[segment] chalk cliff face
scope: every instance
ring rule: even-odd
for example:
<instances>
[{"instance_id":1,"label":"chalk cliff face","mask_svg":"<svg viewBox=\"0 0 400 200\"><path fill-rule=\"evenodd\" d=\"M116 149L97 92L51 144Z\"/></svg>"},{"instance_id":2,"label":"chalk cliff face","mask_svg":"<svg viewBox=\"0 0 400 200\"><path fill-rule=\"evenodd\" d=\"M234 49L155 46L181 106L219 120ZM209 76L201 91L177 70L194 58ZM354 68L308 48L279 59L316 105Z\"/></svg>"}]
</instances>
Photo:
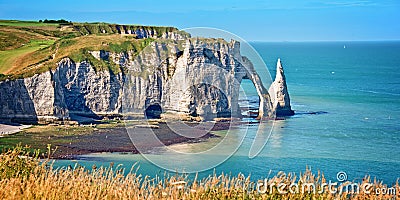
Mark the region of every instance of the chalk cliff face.
<instances>
[{"instance_id":1,"label":"chalk cliff face","mask_svg":"<svg viewBox=\"0 0 400 200\"><path fill-rule=\"evenodd\" d=\"M62 98L59 98L63 103L68 111L71 113L86 115L100 115L115 114L119 112L120 106L120 94L122 86L122 74L114 74L110 71L95 71L95 69L90 63L86 62L74 63L70 58L64 58L58 63L58 67L54 72L56 79L53 80L55 84L59 86L58 90L63 94Z\"/></svg>"},{"instance_id":2,"label":"chalk cliff face","mask_svg":"<svg viewBox=\"0 0 400 200\"><path fill-rule=\"evenodd\" d=\"M108 24L91 24L85 23L83 24L63 25L62 29L70 28L82 35L95 34L99 35L104 34L111 34L132 35L138 39L147 38L158 38L178 40L186 39L190 37L190 35L173 27L158 27L150 26L130 25Z\"/></svg>"},{"instance_id":3,"label":"chalk cliff face","mask_svg":"<svg viewBox=\"0 0 400 200\"><path fill-rule=\"evenodd\" d=\"M27 122L42 121L50 121L58 119L68 118L73 115L88 116L129 115L145 114L149 117L158 117L161 112L182 114L190 116L199 116L206 120L218 117L240 116L240 110L238 104L239 87L243 78L248 77L254 83L260 98L259 118L272 116L275 108L278 113L286 115L291 113L290 103L282 68L279 62L279 72L273 86L279 93L271 99L249 59L240 55L240 43L235 41L227 42L220 39L211 39L183 38L179 39L165 39L154 42L139 53L131 51L120 53L116 53L104 51L90 51L91 55L100 60L106 60L113 63L119 67L120 71L106 70L100 70L87 61L75 62L69 58L64 58L58 62L58 68L27 78L0 82L0 120Z\"/></svg>"},{"instance_id":4,"label":"chalk cliff face","mask_svg":"<svg viewBox=\"0 0 400 200\"><path fill-rule=\"evenodd\" d=\"M0 82L0 120L4 120L7 121L11 119L19 119L16 121L31 123L37 121L38 119L44 121L50 121L62 118L68 115L68 111L65 106L63 99L63 93L58 88L54 80L55 78L53 72L49 71L29 78Z\"/></svg>"},{"instance_id":5,"label":"chalk cliff face","mask_svg":"<svg viewBox=\"0 0 400 200\"><path fill-rule=\"evenodd\" d=\"M278 59L276 69L276 76L274 81L271 85L269 89L269 94L271 95L273 108L276 112L277 117L278 116L287 116L294 115L294 111L291 108L290 102L290 98L287 87L286 80L284 73L284 72L280 59Z\"/></svg>"}]
</instances>

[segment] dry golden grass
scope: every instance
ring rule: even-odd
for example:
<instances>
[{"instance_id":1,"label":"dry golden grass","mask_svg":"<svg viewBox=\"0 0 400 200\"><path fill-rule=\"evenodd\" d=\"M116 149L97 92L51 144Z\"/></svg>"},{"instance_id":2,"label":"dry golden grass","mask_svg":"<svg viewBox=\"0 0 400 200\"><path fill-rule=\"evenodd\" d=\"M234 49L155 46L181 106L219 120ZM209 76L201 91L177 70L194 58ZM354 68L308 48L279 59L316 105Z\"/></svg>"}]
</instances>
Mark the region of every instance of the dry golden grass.
<instances>
[{"instance_id":1,"label":"dry golden grass","mask_svg":"<svg viewBox=\"0 0 400 200\"><path fill-rule=\"evenodd\" d=\"M87 169L77 166L73 168L59 169L53 169L51 163L45 162L40 163L37 156L28 157L23 148L19 147L4 153L0 157L0 184L2 188L0 194L0 199L388 199L400 196L386 195L378 195L374 193L374 188L383 187L389 187L377 181L372 181L371 194L367 194L362 191L358 194L344 193L331 194L326 190L322 193L297 193L279 194L276 187L264 194L259 193L255 188L256 182L251 181L250 177L245 177L240 174L236 176L215 175L199 180L190 180L184 175L149 178L136 173L132 170L126 174L121 166L115 166L111 163L109 168L97 168ZM316 175L307 170L304 174L297 177L292 174L279 173L274 177L268 179L268 184L276 183L283 183L287 184L296 183L301 187L303 183L312 183L319 185L326 182L324 176L319 173ZM371 182L367 176L362 183ZM400 188L398 182L395 186L398 192ZM351 182L345 182L343 187ZM317 192L322 188L317 186Z\"/></svg>"},{"instance_id":2,"label":"dry golden grass","mask_svg":"<svg viewBox=\"0 0 400 200\"><path fill-rule=\"evenodd\" d=\"M0 26L0 74L11 74L21 68L19 65L19 60L26 56L31 54L36 51L49 46L54 43L54 42L61 33L56 26L21 27L16 26Z\"/></svg>"},{"instance_id":3,"label":"dry golden grass","mask_svg":"<svg viewBox=\"0 0 400 200\"><path fill-rule=\"evenodd\" d=\"M11 73L15 75L24 75L29 77L32 74L39 73L43 70L53 69L57 67L57 62L63 58L68 57L77 62L89 59L92 57L88 53L89 50L105 50L115 52L119 51L119 48L133 48L134 51L139 51L144 48L151 39L136 39L131 36L123 36L114 34L112 35L89 35L77 37L69 39L63 39L59 40L53 45L43 49L26 54L16 60L14 69ZM95 63L98 68L105 63ZM124 47L123 44L128 44L130 47ZM91 61L98 62L94 59L92 59Z\"/></svg>"},{"instance_id":4,"label":"dry golden grass","mask_svg":"<svg viewBox=\"0 0 400 200\"><path fill-rule=\"evenodd\" d=\"M18 29L18 27L17 27L0 26L0 50L9 50L21 47L23 44L27 44L29 41L34 40L40 40L55 39L54 37L46 36L43 35L35 32L24 30Z\"/></svg>"}]
</instances>

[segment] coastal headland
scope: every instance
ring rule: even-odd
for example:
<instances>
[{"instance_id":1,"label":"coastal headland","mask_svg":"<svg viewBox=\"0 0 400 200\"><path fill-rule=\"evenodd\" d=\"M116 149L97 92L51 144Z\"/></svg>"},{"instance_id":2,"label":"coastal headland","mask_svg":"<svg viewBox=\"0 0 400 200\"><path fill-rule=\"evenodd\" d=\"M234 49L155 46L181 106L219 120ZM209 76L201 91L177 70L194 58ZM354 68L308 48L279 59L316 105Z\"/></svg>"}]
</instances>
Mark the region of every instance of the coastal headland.
<instances>
[{"instance_id":1,"label":"coastal headland","mask_svg":"<svg viewBox=\"0 0 400 200\"><path fill-rule=\"evenodd\" d=\"M213 130L223 130L234 124L247 123L236 119L251 117L261 120L275 120L279 117L293 115L281 60L277 61L277 73L275 79L270 87L265 87L250 60L241 54L239 41L229 41L219 38L207 38L191 37L190 34L172 27L164 27L110 24L104 23L77 23L64 21L30 22L2 20L0 30L5 38L0 45L2 52L0 83L0 122L7 123L9 128L14 124L32 124L36 126L23 130L17 128L2 135L1 143L3 147L10 147L18 141L23 145L29 145L43 150L48 143L59 149L54 155L55 158L70 158L74 155L96 152L136 152L122 123L135 121L137 128L144 122L153 119L154 126L150 127L165 145L182 142L197 142L214 135L210 132L194 140L175 134L162 120L183 120L187 124L194 125L209 121L215 122ZM250 79L256 89L259 99L259 106L255 111L238 106L239 88L243 79ZM149 148L154 147L148 143Z\"/></svg>"}]
</instances>

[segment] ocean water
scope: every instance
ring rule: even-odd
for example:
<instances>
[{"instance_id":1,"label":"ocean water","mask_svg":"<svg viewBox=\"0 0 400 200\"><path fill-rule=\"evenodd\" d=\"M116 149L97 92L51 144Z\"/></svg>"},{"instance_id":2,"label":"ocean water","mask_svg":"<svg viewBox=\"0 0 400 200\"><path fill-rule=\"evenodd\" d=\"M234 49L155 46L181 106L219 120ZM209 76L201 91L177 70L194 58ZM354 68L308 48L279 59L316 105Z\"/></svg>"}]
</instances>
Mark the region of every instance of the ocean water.
<instances>
[{"instance_id":1,"label":"ocean water","mask_svg":"<svg viewBox=\"0 0 400 200\"><path fill-rule=\"evenodd\" d=\"M274 175L279 171L299 173L305 171L306 167L310 168L313 172L322 171L328 180L336 181L336 174L341 171L347 172L348 180L361 180L366 174L390 184L400 178L400 89L400 42L346 42L296 43L289 42L275 43L258 43L250 43L261 56L274 78L276 59L281 58L287 80L293 110L297 115L275 122L272 132L267 127L263 134L270 137L266 145L257 157L249 158L248 153L259 128L259 124L244 125L232 131L230 140L225 143L233 147L242 142L238 150L228 159L210 170L200 172L200 176L218 173L251 175L252 179L259 179ZM164 174L165 170L153 164L141 155L110 153L101 153L81 156L77 161L56 160L56 166L72 165L76 162L85 166L98 165L108 165L113 162L129 169L135 163L140 166L137 172L151 176ZM168 155L171 149L189 152L195 152L207 149L220 143L221 138L212 138L205 142L190 144L179 144L171 146L169 150L160 149L145 156L150 159L168 162ZM221 153L215 152L207 154L203 157L187 156L181 158L182 163L194 163L205 164L225 153L221 149ZM251 106L256 106L256 94L250 80L244 80L242 86L249 98ZM265 69L257 69L261 76L267 76ZM215 133L223 137L227 135L226 130ZM306 114L310 112L317 112L320 114Z\"/></svg>"}]
</instances>

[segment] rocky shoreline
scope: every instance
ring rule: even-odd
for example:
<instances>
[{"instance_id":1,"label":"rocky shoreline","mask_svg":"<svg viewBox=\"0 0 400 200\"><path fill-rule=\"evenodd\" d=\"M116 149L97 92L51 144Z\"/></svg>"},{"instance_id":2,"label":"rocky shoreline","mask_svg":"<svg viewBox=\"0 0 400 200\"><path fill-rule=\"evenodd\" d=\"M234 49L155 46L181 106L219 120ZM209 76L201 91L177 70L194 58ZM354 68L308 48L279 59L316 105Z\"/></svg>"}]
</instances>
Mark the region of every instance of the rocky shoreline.
<instances>
[{"instance_id":1,"label":"rocky shoreline","mask_svg":"<svg viewBox=\"0 0 400 200\"><path fill-rule=\"evenodd\" d=\"M112 152L131 153L136 154L140 153L133 144L129 136L125 127L119 127L115 128L105 129L94 132L93 134L81 136L76 138L75 142L68 144L57 144L57 151L52 156L53 158L60 159L74 159L79 155L104 152ZM220 137L208 131L204 136L203 132L199 130L199 133L194 133L202 136L196 138L188 138L175 133L174 131L170 129L166 123L159 123L156 128L151 128L153 132L162 143L167 146L175 144L188 142L189 143L203 142L209 138L216 137ZM234 127L245 122L216 122L210 131L228 130L231 127L236 128ZM148 143L144 144L149 152L154 148L160 147L161 146ZM186 123L187 125L192 126L200 125L198 123ZM146 127L138 127L142 129Z\"/></svg>"},{"instance_id":2,"label":"rocky shoreline","mask_svg":"<svg viewBox=\"0 0 400 200\"><path fill-rule=\"evenodd\" d=\"M45 150L50 143L52 151L50 157L54 159L75 159L80 155L93 153L110 152L132 153L136 154L140 153L133 144L125 126L122 123L115 127L95 128L99 126L80 126L76 127L66 126L38 126L27 129L15 134L4 137L0 142L2 148L14 146L12 144L19 144L23 146L27 145L34 149L41 149L42 157L47 157ZM241 121L223 121L213 123L211 130L204 134L204 130L200 128L192 130L190 135L199 135L195 137L188 138L175 133L175 131L170 128L166 122L157 122L156 125L133 125L134 128L142 129L145 128L150 129L163 144L158 144L150 143L146 140L141 141L141 149L150 151L155 148L165 145L170 145L187 142L190 143L202 142L212 137L219 137L212 133L212 131L227 130L230 128L234 128L241 124L248 123ZM198 122L185 122L185 124L192 127L201 124ZM135 135L135 137L140 137L145 138L147 135ZM13 140L17 143L8 142Z\"/></svg>"}]
</instances>

